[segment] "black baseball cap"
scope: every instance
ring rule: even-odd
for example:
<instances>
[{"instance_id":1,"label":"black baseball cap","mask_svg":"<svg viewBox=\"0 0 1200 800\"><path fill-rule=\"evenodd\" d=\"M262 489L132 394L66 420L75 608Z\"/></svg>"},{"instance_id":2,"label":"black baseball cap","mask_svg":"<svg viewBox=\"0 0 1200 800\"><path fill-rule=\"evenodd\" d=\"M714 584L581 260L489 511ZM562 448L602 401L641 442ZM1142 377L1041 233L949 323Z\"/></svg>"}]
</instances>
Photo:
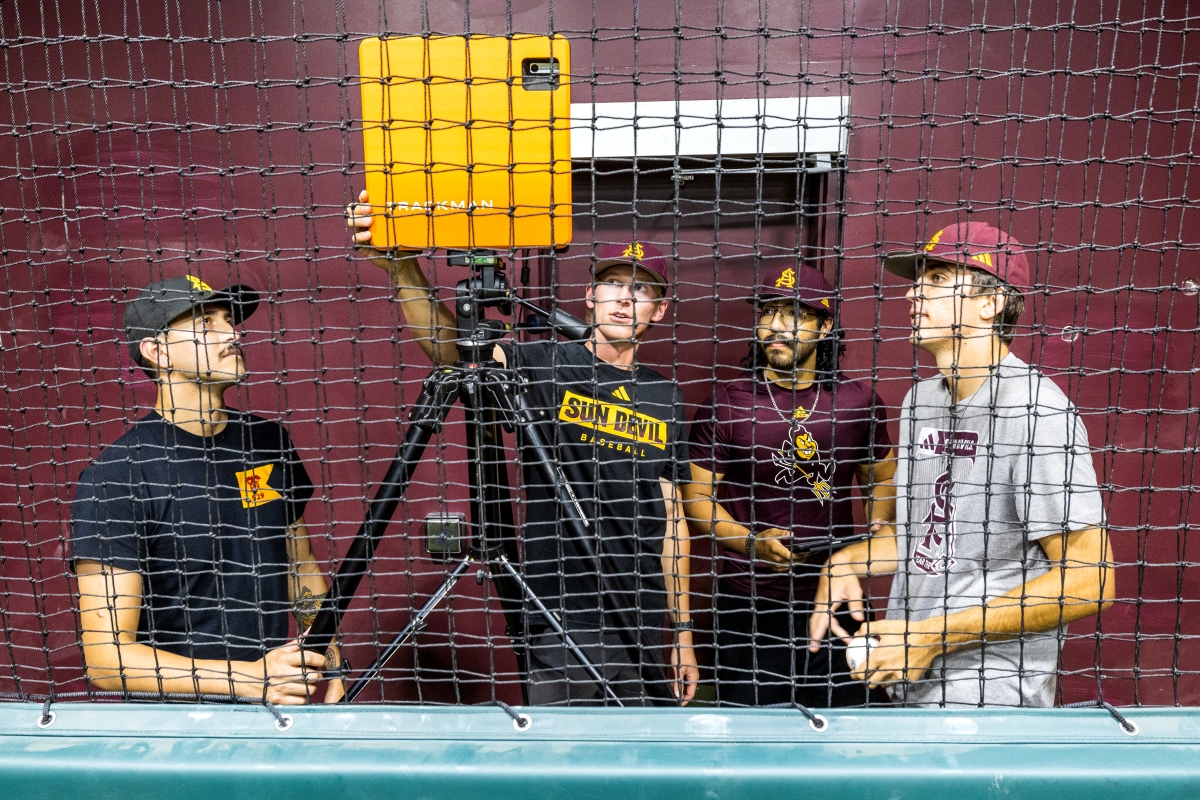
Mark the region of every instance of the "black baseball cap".
<instances>
[{"instance_id":1,"label":"black baseball cap","mask_svg":"<svg viewBox=\"0 0 1200 800\"><path fill-rule=\"evenodd\" d=\"M146 367L140 353L140 344L145 339L154 337L167 328L174 319L203 305L224 305L230 309L234 324L239 324L255 312L259 304L259 295L252 287L241 284L232 285L220 290L215 290L194 275L185 275L150 284L140 290L139 294L127 304L123 317L123 323L130 352L134 362L141 366Z\"/></svg>"}]
</instances>

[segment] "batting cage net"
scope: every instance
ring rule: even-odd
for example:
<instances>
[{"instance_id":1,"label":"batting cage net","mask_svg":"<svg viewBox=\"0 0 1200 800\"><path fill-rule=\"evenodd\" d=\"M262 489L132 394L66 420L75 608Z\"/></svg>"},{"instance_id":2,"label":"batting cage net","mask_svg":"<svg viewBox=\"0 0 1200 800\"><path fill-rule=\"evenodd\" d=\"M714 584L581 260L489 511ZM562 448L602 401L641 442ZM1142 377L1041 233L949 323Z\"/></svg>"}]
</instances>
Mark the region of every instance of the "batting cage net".
<instances>
[{"instance_id":1,"label":"batting cage net","mask_svg":"<svg viewBox=\"0 0 1200 800\"><path fill-rule=\"evenodd\" d=\"M1189 705L1200 701L1195 465L1198 238L1185 213L1196 187L1197 39L1187 4L980 2L557 2L542 0L0 2L0 243L5 265L0 310L1 693L8 700L215 699L384 702L912 706Z\"/></svg>"}]
</instances>

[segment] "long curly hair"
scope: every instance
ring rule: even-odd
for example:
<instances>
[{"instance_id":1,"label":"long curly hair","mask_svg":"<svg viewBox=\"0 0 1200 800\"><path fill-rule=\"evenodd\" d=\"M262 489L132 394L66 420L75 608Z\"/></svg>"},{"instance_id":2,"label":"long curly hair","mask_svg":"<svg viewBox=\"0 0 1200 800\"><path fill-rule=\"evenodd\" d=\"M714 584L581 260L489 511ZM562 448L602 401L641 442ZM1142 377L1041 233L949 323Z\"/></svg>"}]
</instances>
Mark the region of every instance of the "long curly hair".
<instances>
[{"instance_id":1,"label":"long curly hair","mask_svg":"<svg viewBox=\"0 0 1200 800\"><path fill-rule=\"evenodd\" d=\"M842 342L841 330L835 325L823 339L817 344L816 365L817 378L819 382L831 384L836 383L840 378L839 359L845 348ZM770 366L766 356L756 335L750 344L749 351L740 363L744 367L753 372L758 372ZM832 315L822 313L818 318L819 325L823 325Z\"/></svg>"}]
</instances>

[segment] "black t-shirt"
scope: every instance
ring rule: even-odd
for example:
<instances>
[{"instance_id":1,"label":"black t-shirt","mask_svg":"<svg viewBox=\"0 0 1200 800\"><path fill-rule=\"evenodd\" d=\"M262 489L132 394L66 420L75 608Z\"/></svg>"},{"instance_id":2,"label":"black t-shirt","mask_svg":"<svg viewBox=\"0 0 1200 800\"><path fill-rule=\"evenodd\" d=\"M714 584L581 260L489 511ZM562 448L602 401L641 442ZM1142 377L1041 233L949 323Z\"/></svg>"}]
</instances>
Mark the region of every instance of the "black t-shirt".
<instances>
[{"instance_id":1,"label":"black t-shirt","mask_svg":"<svg viewBox=\"0 0 1200 800\"><path fill-rule=\"evenodd\" d=\"M683 398L677 387L663 375L643 366L628 371L605 363L580 343L533 342L502 346L509 363L527 382L528 396L535 411L545 412L540 428L591 526L598 550L606 554L621 589L621 597L606 596L607 604L638 611L638 625L647 628L662 628L667 606L661 559L667 522L660 478L676 483L688 480ZM524 550L527 577L533 591L572 626L599 627L602 609L598 578L594 565L580 553L552 487L546 485L532 464L523 465L527 504ZM532 631L545 629L545 623L534 613L529 622Z\"/></svg>"},{"instance_id":2,"label":"black t-shirt","mask_svg":"<svg viewBox=\"0 0 1200 800\"><path fill-rule=\"evenodd\" d=\"M281 424L232 410L226 427L214 437L194 436L153 413L140 420L82 473L72 508L72 560L90 560L143 574L143 602L137 641L191 658L252 661L287 641L290 605L288 597L290 565L285 531L301 516L314 488Z\"/></svg>"}]
</instances>

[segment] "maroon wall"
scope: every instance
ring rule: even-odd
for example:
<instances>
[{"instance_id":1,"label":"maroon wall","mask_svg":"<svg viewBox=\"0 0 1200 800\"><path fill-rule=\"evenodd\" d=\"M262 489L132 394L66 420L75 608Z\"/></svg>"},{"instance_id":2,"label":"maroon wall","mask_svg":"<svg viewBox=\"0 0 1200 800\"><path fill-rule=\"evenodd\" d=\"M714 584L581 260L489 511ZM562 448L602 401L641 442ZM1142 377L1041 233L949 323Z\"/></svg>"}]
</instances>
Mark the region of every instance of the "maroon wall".
<instances>
[{"instance_id":1,"label":"maroon wall","mask_svg":"<svg viewBox=\"0 0 1200 800\"><path fill-rule=\"evenodd\" d=\"M894 2L764 4L749 0L667 3L438 2L89 3L20 1L0 4L3 81L0 114L0 244L7 272L0 301L0 375L6 402L0 416L0 476L0 611L8 634L0 690L45 694L48 674L63 691L82 689L64 550L72 481L154 396L147 381L131 369L117 327L126 292L160 276L192 271L214 285L242 279L269 293L271 308L249 321L251 378L234 404L285 419L321 488L307 515L321 556L336 564L399 438L396 421L428 369L414 345L395 333L399 316L378 270L349 256L340 210L361 184L355 42L377 33L558 32L572 39L575 102L850 94L852 132L843 183L832 185L830 213L845 225L841 251L831 224L825 268L843 289L848 371L897 404L916 374L930 374L909 345L903 288L878 268L881 250L913 243L969 213L1036 247L1037 286L1015 349L1054 376L1083 411L1107 492L1122 599L1100 619L1076 623L1064 657L1064 701L1094 698L1101 673L1105 698L1146 703L1200 703L1200 681L1188 665L1200 657L1196 543L1188 546L1196 420L1191 374L1197 343L1197 297L1180 289L1192 277L1197 236L1186 222L1197 106L1197 46L1182 3L1074 3L1061 12L1048 3L899 4ZM682 382L689 402L698 403L744 353L750 310L736 298L763 260L791 259L803 240L793 184L683 183L676 199L653 176L638 174L636 215L633 173L593 179L590 164L576 173L576 244L552 266L561 298L579 298L592 240L624 239L632 226L678 255L673 322L643 353ZM461 437L451 430L422 468L349 622L351 659L362 666L442 577L409 528L431 510L464 506ZM412 649L398 655L388 697L473 702L492 696L491 672L507 673L496 696L514 700L513 665L498 616L481 613L485 592L467 579ZM706 591L713 571L706 543L697 543L697 590ZM462 276L452 269L437 276L445 286Z\"/></svg>"}]
</instances>

